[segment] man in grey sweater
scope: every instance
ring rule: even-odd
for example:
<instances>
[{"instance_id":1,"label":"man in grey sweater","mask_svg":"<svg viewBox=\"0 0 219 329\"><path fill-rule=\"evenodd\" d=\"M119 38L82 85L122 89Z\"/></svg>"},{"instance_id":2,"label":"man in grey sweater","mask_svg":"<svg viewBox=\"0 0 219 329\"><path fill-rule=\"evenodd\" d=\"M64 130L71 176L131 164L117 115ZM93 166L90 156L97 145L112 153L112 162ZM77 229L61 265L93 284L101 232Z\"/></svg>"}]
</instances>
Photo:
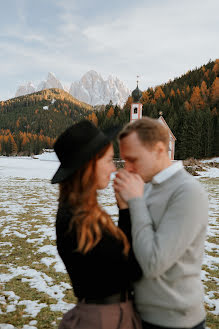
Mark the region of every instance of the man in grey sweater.
<instances>
[{"instance_id":1,"label":"man in grey sweater","mask_svg":"<svg viewBox=\"0 0 219 329\"><path fill-rule=\"evenodd\" d=\"M127 125L120 134L120 153L125 162L125 168L118 172L114 183L114 187L118 198L120 209L129 208L132 228L133 248L137 259L143 271L143 278L135 284L135 302L142 319L143 327L148 329L163 328L193 328L200 329L205 327L205 312L203 300L204 295L200 276L208 216L208 199L207 195L198 181L184 170L181 161L172 163L168 156L169 140L169 134L166 128L156 120L145 117Z\"/></svg>"}]
</instances>

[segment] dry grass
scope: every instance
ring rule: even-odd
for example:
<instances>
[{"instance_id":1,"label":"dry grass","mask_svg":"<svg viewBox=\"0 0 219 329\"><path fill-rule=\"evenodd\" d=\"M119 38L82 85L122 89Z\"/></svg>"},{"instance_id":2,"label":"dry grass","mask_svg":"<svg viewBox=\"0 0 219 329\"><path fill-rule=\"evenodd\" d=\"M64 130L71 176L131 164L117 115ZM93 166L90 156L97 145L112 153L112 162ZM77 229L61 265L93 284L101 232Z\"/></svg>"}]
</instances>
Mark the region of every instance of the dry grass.
<instances>
[{"instance_id":1,"label":"dry grass","mask_svg":"<svg viewBox=\"0 0 219 329\"><path fill-rule=\"evenodd\" d=\"M36 328L41 329L47 329L56 328L65 310L66 305L70 305L76 303L77 301L70 286L69 278L67 274L57 270L56 266L58 261L55 255L46 251L40 251L40 247L51 246L51 251L55 251L55 241L54 226L56 209L57 191L56 187L50 185L48 181L40 180L34 180L16 179L9 178L7 179L0 179L2 190L0 194L0 203L2 207L0 214L0 227L1 243L0 247L1 267L1 279L2 277L0 300L0 323L6 323L14 325L18 329L29 324L33 319L37 321ZM215 268L210 268L204 264L203 268L207 273L208 281L204 281L206 295L208 292L213 292L211 299L218 299L218 283L215 278L219 278L219 270ZM206 304L207 314L207 327L214 329L219 328L218 317L211 313L215 309ZM209 195L218 198L217 189L218 183L211 180L203 179L202 182L208 189ZM26 305L21 304L25 301L31 301L42 307L34 317L30 312ZM212 217L209 223L212 229L218 229L219 221L214 219L214 208L212 208ZM107 207L111 207L113 214L114 201L108 200L108 194L105 192L103 204ZM208 236L208 242L218 245L218 236ZM211 251L206 251L210 256L217 257L217 249L212 247ZM42 260L51 260L47 265ZM53 291L52 288L57 288L57 292ZM13 291L15 297L10 296ZM36 240L31 244L32 239ZM62 293L60 298L57 296ZM116 219L116 213L113 218Z\"/></svg>"}]
</instances>

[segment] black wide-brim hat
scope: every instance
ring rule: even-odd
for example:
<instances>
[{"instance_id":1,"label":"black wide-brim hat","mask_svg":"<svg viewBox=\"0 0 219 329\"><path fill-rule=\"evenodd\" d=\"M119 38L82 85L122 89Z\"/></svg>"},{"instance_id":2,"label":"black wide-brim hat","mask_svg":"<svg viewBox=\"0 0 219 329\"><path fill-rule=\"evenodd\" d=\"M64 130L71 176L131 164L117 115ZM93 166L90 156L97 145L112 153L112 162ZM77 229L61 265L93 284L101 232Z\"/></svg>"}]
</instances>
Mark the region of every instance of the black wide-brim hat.
<instances>
[{"instance_id":1,"label":"black wide-brim hat","mask_svg":"<svg viewBox=\"0 0 219 329\"><path fill-rule=\"evenodd\" d=\"M73 125L64 131L58 138L54 145L54 150L61 164L51 181L52 184L59 183L65 180L75 173L76 170L78 169L90 160L103 148L107 145L111 143L113 139L117 136L121 128L115 127L104 132L97 128L93 123L88 120L83 120Z\"/></svg>"}]
</instances>

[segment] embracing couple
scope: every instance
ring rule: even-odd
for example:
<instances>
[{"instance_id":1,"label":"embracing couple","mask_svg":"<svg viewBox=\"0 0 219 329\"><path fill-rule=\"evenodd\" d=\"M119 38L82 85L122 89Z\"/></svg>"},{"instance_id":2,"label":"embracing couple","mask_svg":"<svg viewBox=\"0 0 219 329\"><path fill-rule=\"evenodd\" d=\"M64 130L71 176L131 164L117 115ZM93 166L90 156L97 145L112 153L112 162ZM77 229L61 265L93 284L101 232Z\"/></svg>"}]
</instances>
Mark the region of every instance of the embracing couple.
<instances>
[{"instance_id":1,"label":"embracing couple","mask_svg":"<svg viewBox=\"0 0 219 329\"><path fill-rule=\"evenodd\" d=\"M203 301L203 289L200 276L206 230L208 219L208 198L198 181L185 171L180 161L172 163L168 157L169 137L167 129L157 120L145 117L125 126L122 131L102 132L89 121L84 120L70 127L57 139L54 148L61 164L51 183L59 183L59 203L56 222L57 247L71 280L74 292L78 299L77 305L65 314L59 326L60 329L121 329L192 328L201 329L205 328L205 311ZM97 190L106 188L110 180L111 173L116 171L113 161L114 155L112 141L118 136L121 157L125 162L125 168L118 171L114 181L114 188L119 210L118 227L114 224L111 218L97 203Z\"/></svg>"}]
</instances>

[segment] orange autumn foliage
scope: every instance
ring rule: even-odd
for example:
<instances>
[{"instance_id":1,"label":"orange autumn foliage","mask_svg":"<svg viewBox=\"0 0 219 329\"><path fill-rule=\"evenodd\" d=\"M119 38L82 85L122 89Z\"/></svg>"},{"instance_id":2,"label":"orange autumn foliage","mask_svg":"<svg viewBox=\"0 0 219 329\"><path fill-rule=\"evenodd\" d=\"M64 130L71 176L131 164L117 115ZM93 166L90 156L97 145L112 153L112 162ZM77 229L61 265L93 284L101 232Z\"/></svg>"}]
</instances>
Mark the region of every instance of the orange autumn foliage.
<instances>
[{"instance_id":1,"label":"orange autumn foliage","mask_svg":"<svg viewBox=\"0 0 219 329\"><path fill-rule=\"evenodd\" d=\"M205 103L201 95L201 92L199 87L197 86L195 87L193 87L193 91L191 96L190 101L191 104L194 108L199 109L204 107Z\"/></svg>"},{"instance_id":2,"label":"orange autumn foliage","mask_svg":"<svg viewBox=\"0 0 219 329\"><path fill-rule=\"evenodd\" d=\"M212 85L211 90L211 91L210 95L212 104L214 104L219 101L219 77L216 77Z\"/></svg>"},{"instance_id":3,"label":"orange autumn foliage","mask_svg":"<svg viewBox=\"0 0 219 329\"><path fill-rule=\"evenodd\" d=\"M110 108L107 114L107 117L110 118L114 115L114 111L113 107L110 107Z\"/></svg>"},{"instance_id":4,"label":"orange autumn foliage","mask_svg":"<svg viewBox=\"0 0 219 329\"><path fill-rule=\"evenodd\" d=\"M161 97L164 98L165 98L165 95L161 87L160 87L156 88L156 90L154 96L154 97L156 100Z\"/></svg>"}]
</instances>

